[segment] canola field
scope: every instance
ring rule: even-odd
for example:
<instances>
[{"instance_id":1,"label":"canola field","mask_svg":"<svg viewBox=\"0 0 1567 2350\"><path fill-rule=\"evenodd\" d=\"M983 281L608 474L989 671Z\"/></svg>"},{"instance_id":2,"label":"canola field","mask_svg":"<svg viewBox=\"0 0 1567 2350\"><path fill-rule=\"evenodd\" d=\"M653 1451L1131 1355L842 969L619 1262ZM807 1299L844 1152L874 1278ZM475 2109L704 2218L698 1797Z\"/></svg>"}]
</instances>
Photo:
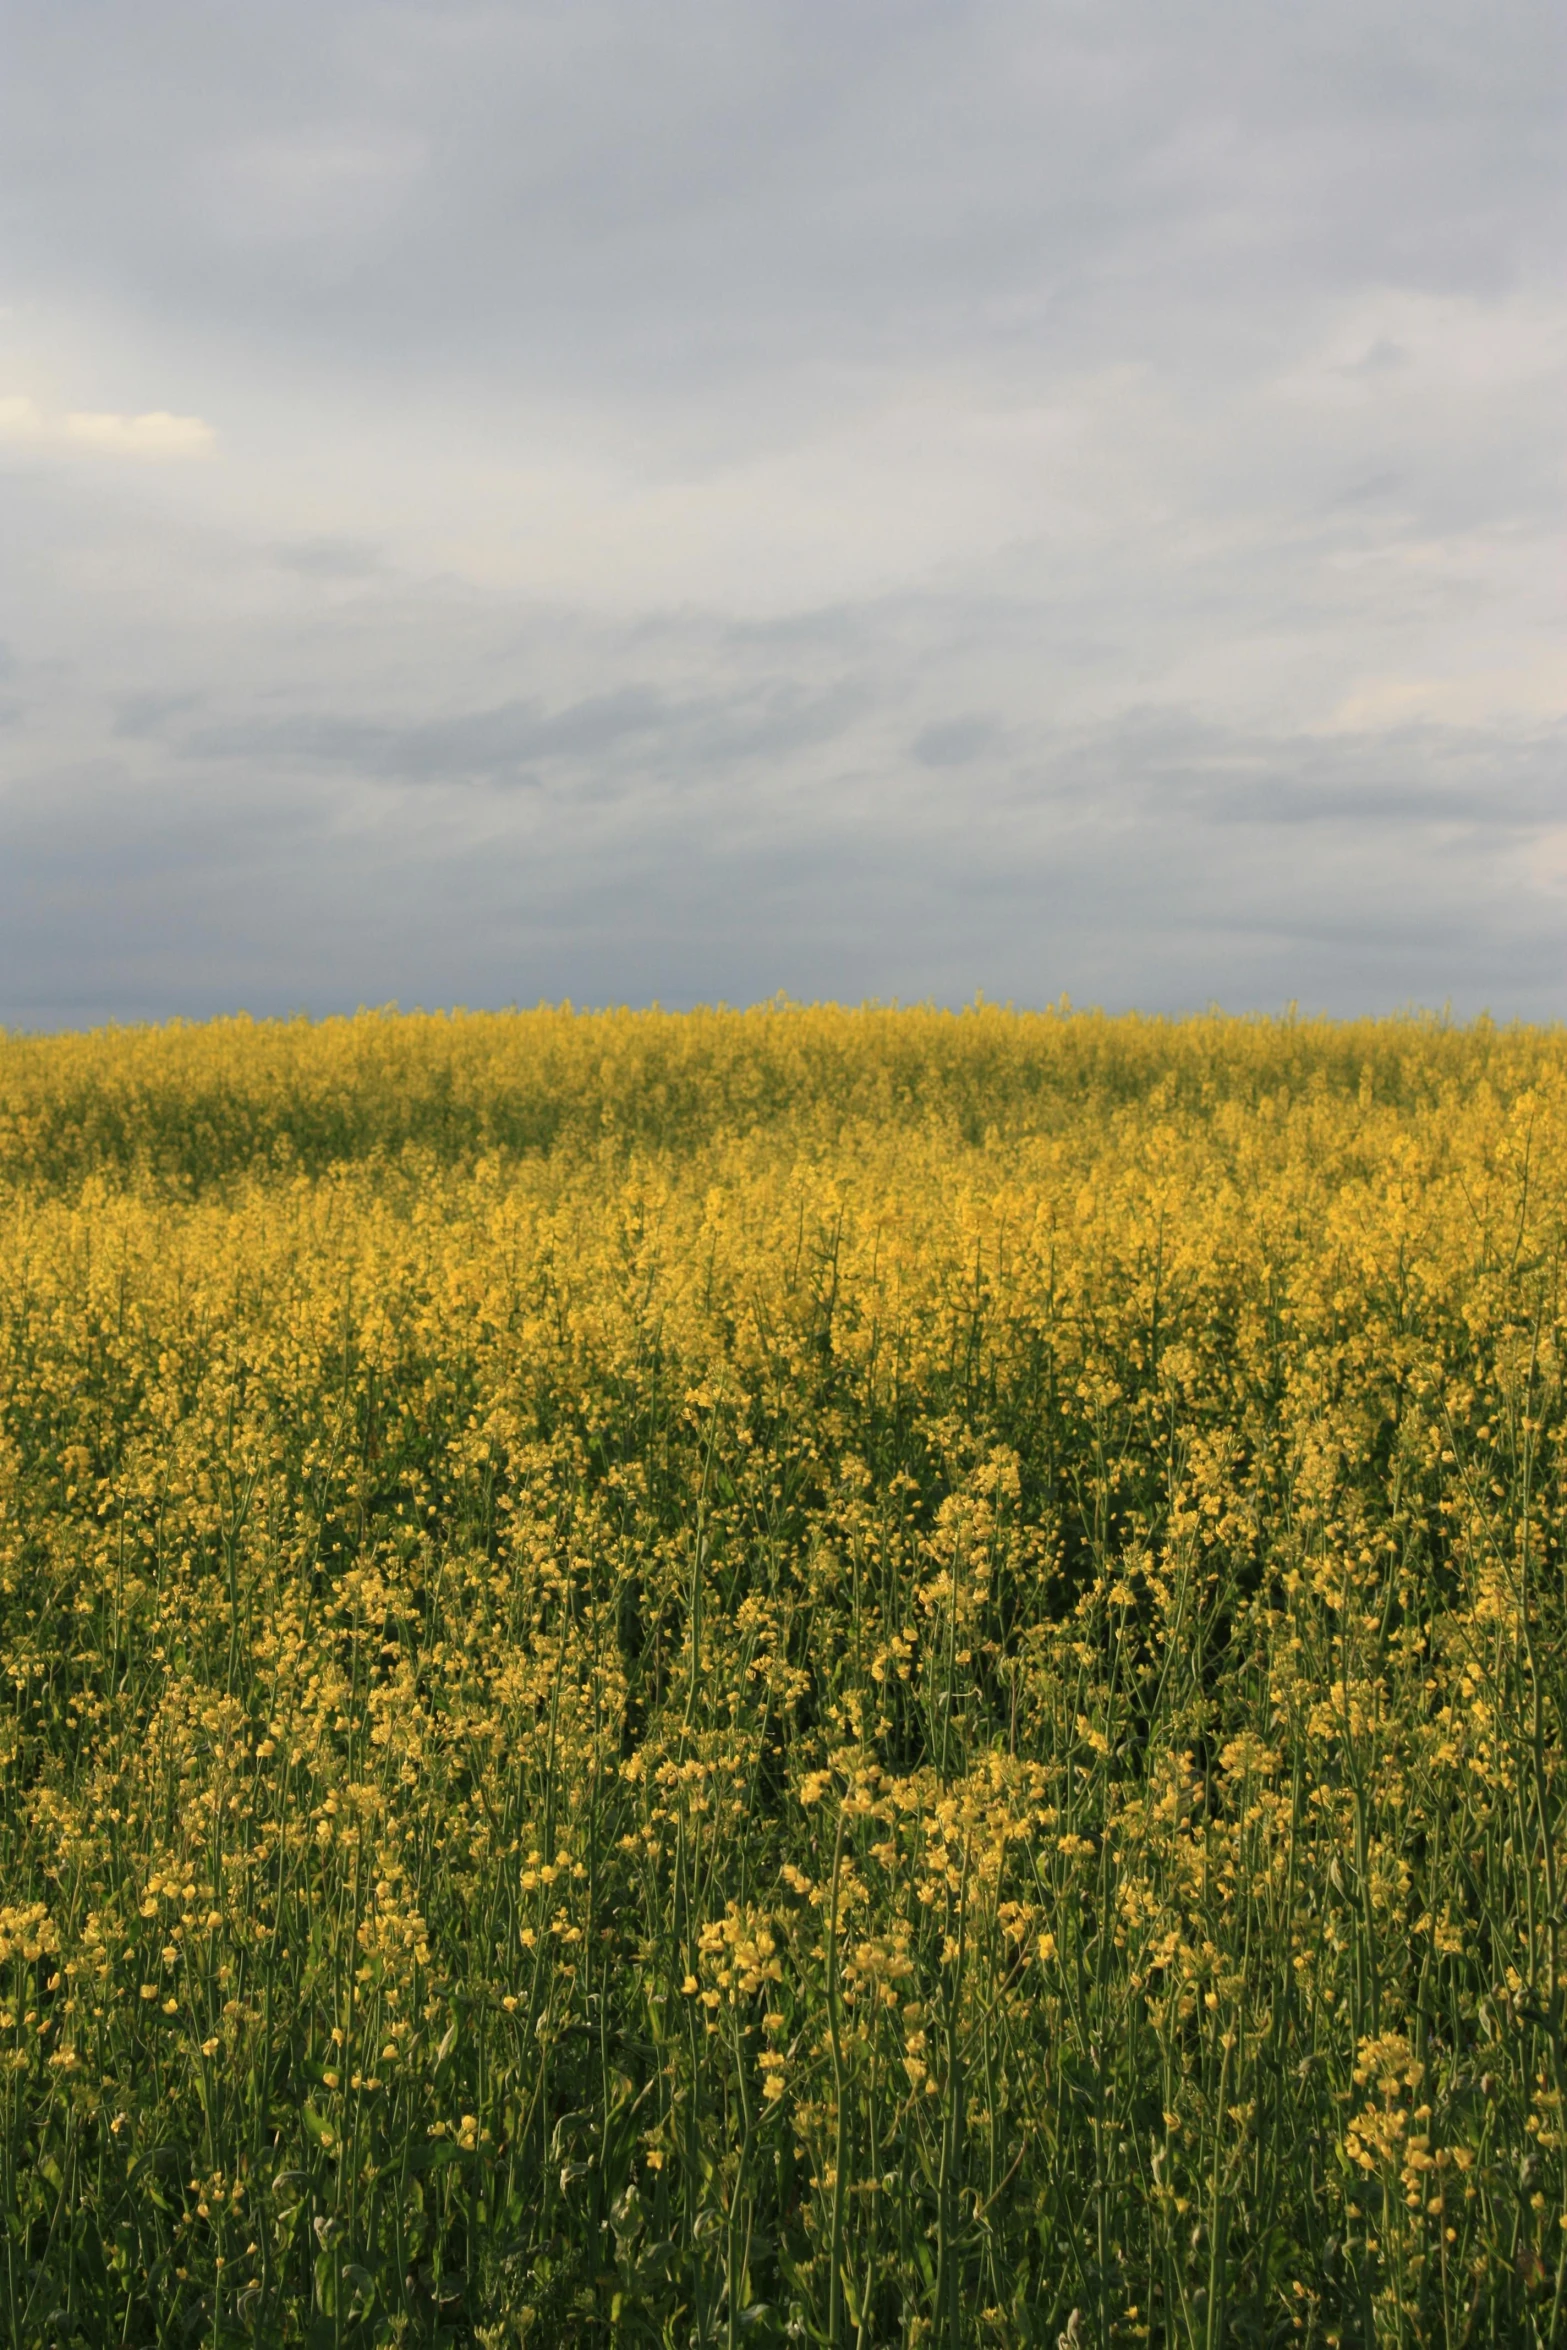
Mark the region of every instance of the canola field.
<instances>
[{"instance_id":1,"label":"canola field","mask_svg":"<svg viewBox=\"0 0 1567 2350\"><path fill-rule=\"evenodd\" d=\"M1560 2345L1567 2337L1564 2115L1567 1037L1416 1020L1354 1025L805 1008L740 1013L393 1017L0 1039L0 2331L14 2350L122 2345L1049 2345Z\"/></svg>"}]
</instances>

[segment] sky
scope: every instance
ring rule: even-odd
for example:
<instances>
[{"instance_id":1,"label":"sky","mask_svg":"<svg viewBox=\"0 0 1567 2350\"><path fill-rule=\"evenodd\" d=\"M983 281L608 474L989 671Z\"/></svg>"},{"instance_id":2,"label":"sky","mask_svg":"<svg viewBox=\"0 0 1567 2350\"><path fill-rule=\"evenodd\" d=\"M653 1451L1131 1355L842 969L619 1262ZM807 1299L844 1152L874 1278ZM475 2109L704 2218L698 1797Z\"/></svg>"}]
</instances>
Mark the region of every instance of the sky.
<instances>
[{"instance_id":1,"label":"sky","mask_svg":"<svg viewBox=\"0 0 1567 2350\"><path fill-rule=\"evenodd\" d=\"M1360 1013L1420 1005L1506 1019L1567 1018L1567 631L1563 418L1567 416L1567 39L1548 0L1320 0L1311 8L1140 0L0 0L0 1024L20 1028L402 1005L901 999Z\"/></svg>"}]
</instances>

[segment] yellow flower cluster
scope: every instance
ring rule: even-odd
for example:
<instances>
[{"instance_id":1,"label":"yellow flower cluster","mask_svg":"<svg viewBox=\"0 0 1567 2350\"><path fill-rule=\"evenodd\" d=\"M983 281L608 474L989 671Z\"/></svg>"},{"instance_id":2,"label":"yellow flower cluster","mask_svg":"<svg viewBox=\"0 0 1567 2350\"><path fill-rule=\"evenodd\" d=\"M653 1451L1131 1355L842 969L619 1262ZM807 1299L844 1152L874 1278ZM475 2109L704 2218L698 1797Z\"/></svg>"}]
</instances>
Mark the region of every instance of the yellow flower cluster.
<instances>
[{"instance_id":1,"label":"yellow flower cluster","mask_svg":"<svg viewBox=\"0 0 1567 2350\"><path fill-rule=\"evenodd\" d=\"M28 1962L35 1962L59 1949L58 1935L43 1902L25 1905L0 1907L0 1964L15 1957Z\"/></svg>"},{"instance_id":2,"label":"yellow flower cluster","mask_svg":"<svg viewBox=\"0 0 1567 2350\"><path fill-rule=\"evenodd\" d=\"M842 1011L777 1005L752 1013L393 1017L0 1041L0 2168L17 2350L106 2341L817 2339L829 2341L1549 2340L1567 2305L1562 2053L1567 1582L1567 1040L1480 1027Z\"/></svg>"}]
</instances>

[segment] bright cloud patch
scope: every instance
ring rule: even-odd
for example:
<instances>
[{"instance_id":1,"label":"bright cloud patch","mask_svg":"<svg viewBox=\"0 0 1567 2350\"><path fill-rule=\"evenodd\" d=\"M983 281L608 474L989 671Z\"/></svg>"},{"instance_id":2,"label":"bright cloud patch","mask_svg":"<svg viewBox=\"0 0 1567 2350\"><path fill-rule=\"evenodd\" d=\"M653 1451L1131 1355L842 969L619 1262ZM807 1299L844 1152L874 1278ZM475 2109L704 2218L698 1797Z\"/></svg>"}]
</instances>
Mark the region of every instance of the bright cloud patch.
<instances>
[{"instance_id":1,"label":"bright cloud patch","mask_svg":"<svg viewBox=\"0 0 1567 2350\"><path fill-rule=\"evenodd\" d=\"M215 438L213 428L200 417L180 416L162 410L135 415L108 413L74 412L65 417L63 430L68 439L102 449L131 453L160 455L202 453L210 448Z\"/></svg>"},{"instance_id":2,"label":"bright cloud patch","mask_svg":"<svg viewBox=\"0 0 1567 2350\"><path fill-rule=\"evenodd\" d=\"M41 438L45 429L44 420L34 402L24 396L13 395L0 397L0 436L11 440Z\"/></svg>"},{"instance_id":3,"label":"bright cloud patch","mask_svg":"<svg viewBox=\"0 0 1567 2350\"><path fill-rule=\"evenodd\" d=\"M204 454L214 445L214 429L203 419L160 410L138 414L74 411L61 416L48 416L27 396L0 396L0 438L50 445L72 445L115 454L160 457Z\"/></svg>"}]
</instances>

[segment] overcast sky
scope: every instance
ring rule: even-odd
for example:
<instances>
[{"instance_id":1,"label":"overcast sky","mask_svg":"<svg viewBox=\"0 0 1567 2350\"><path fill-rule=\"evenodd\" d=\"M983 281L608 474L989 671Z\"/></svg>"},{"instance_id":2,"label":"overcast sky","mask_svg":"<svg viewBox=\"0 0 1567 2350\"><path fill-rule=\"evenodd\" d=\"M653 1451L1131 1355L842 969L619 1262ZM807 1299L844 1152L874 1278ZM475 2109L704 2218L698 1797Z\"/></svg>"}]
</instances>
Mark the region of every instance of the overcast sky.
<instances>
[{"instance_id":1,"label":"overcast sky","mask_svg":"<svg viewBox=\"0 0 1567 2350\"><path fill-rule=\"evenodd\" d=\"M403 1004L895 997L1347 1011L1421 1004L1567 1017L1567 690L1562 526L1567 364L1563 17L1550 0L1246 0L405 0L0 0L0 1022L14 1025Z\"/></svg>"}]
</instances>

